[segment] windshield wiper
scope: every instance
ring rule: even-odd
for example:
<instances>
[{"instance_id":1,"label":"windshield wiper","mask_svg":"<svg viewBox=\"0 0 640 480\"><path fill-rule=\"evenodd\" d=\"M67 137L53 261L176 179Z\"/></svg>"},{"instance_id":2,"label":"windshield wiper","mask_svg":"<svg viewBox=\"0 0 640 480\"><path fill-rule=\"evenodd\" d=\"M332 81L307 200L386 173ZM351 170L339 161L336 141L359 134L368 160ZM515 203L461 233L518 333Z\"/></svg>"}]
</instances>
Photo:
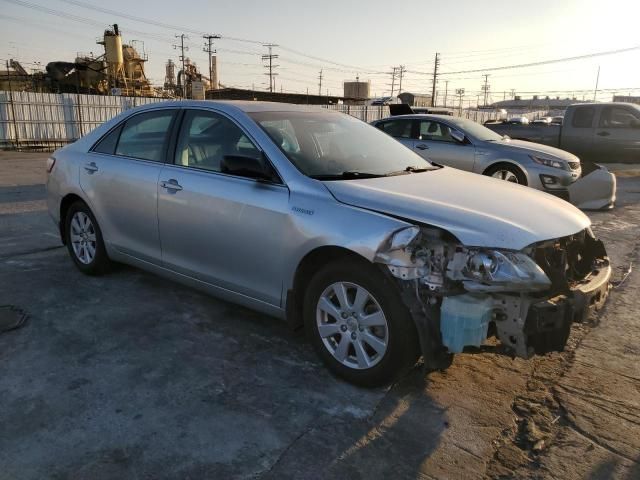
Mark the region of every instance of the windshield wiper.
<instances>
[{"instance_id":1,"label":"windshield wiper","mask_svg":"<svg viewBox=\"0 0 640 480\"><path fill-rule=\"evenodd\" d=\"M310 175L311 178L321 180L327 180L356 179L377 178L385 176L384 174L379 174L366 172L354 171L345 171L338 174L326 174Z\"/></svg>"},{"instance_id":2,"label":"windshield wiper","mask_svg":"<svg viewBox=\"0 0 640 480\"><path fill-rule=\"evenodd\" d=\"M426 168L411 166L407 166L405 169L388 173L386 176L393 176L406 174L413 173L419 173L427 171L435 170L435 168Z\"/></svg>"}]
</instances>

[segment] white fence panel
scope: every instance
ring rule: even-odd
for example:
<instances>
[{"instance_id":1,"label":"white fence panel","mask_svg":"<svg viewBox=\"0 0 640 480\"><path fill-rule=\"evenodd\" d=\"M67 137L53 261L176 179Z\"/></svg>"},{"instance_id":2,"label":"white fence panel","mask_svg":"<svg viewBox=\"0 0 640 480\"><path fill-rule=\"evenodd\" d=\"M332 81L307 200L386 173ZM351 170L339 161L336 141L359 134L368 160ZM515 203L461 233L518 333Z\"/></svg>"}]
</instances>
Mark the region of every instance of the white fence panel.
<instances>
[{"instance_id":1,"label":"white fence panel","mask_svg":"<svg viewBox=\"0 0 640 480\"><path fill-rule=\"evenodd\" d=\"M0 147L51 150L74 141L122 112L140 105L160 102L166 100L158 98L106 96L68 93L62 94L0 91ZM329 110L345 113L366 122L369 122L390 116L389 106L353 105L336 104L322 106ZM455 110L454 115L468 118L481 123L496 117L496 112L483 110ZM509 116L525 116L532 120L545 114L541 112L514 113Z\"/></svg>"}]
</instances>

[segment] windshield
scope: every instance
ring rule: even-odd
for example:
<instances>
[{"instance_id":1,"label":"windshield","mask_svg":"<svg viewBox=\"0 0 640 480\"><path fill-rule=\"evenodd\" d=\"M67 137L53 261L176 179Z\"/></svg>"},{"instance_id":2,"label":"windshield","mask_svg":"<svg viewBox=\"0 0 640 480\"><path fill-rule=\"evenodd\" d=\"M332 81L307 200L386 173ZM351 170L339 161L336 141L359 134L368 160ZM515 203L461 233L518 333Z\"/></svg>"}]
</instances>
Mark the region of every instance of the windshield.
<instances>
[{"instance_id":1,"label":"windshield","mask_svg":"<svg viewBox=\"0 0 640 480\"><path fill-rule=\"evenodd\" d=\"M497 141L502 139L503 137L495 132L476 122L471 120L460 118L456 118L452 119L448 119L448 121L460 129L464 133L478 140L485 141Z\"/></svg>"},{"instance_id":2,"label":"windshield","mask_svg":"<svg viewBox=\"0 0 640 480\"><path fill-rule=\"evenodd\" d=\"M350 177L382 176L395 173L437 168L411 150L381 131L353 117L347 115L327 112L257 112L249 114L265 131L293 164L305 175L318 178L335 177Z\"/></svg>"}]
</instances>

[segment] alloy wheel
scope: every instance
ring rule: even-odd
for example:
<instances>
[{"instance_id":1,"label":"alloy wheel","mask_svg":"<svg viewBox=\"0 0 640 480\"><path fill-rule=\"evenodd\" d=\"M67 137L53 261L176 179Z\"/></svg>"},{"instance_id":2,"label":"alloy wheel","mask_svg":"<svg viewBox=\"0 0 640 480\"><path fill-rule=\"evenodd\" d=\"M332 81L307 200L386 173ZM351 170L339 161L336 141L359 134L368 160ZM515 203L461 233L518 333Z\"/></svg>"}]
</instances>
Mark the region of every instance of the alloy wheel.
<instances>
[{"instance_id":1,"label":"alloy wheel","mask_svg":"<svg viewBox=\"0 0 640 480\"><path fill-rule=\"evenodd\" d=\"M361 286L348 282L337 282L328 286L320 296L316 309L316 323L319 334L325 347L335 359L345 366L354 369L367 369L372 367L382 360L386 352L388 344L388 324L384 313L378 302L371 293Z\"/></svg>"},{"instance_id":2,"label":"alloy wheel","mask_svg":"<svg viewBox=\"0 0 640 480\"><path fill-rule=\"evenodd\" d=\"M508 170L506 170L500 169L502 170L498 170L491 175L492 177L514 183L519 183L517 176L512 172Z\"/></svg>"},{"instance_id":3,"label":"alloy wheel","mask_svg":"<svg viewBox=\"0 0 640 480\"><path fill-rule=\"evenodd\" d=\"M70 223L70 239L73 250L76 257L82 264L87 265L91 263L95 257L97 245L97 241L95 228L89 216L85 213L77 210L74 214Z\"/></svg>"}]
</instances>

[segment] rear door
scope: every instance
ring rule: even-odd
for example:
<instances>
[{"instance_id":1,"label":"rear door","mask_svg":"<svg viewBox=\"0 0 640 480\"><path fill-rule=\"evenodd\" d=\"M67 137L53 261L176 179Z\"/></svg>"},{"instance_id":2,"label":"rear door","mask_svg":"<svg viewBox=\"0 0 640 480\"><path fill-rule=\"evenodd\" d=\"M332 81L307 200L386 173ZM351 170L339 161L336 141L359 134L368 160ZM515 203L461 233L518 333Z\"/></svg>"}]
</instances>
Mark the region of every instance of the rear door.
<instances>
[{"instance_id":1,"label":"rear door","mask_svg":"<svg viewBox=\"0 0 640 480\"><path fill-rule=\"evenodd\" d=\"M81 186L98 221L106 241L118 251L159 265L161 258L157 219L157 209L158 179L165 160L170 131L177 109L159 109L133 115L112 130L95 145L80 168L80 180Z\"/></svg>"},{"instance_id":2,"label":"rear door","mask_svg":"<svg viewBox=\"0 0 640 480\"><path fill-rule=\"evenodd\" d=\"M174 162L166 164L160 176L158 207L158 219L162 249L163 265L172 270L237 293L275 305L281 304L283 247L286 243L282 236L289 218L289 190L281 183L271 183L221 172L221 162L226 155L238 155L262 158L262 152L248 135L230 118L210 110L189 109L185 111L176 145Z\"/></svg>"},{"instance_id":3,"label":"rear door","mask_svg":"<svg viewBox=\"0 0 640 480\"><path fill-rule=\"evenodd\" d=\"M578 156L583 160L594 160L598 156L594 151L594 139L596 115L596 107L592 105L580 105L572 107L573 111L570 116L569 121L565 121L562 127L560 148L571 152Z\"/></svg>"},{"instance_id":4,"label":"rear door","mask_svg":"<svg viewBox=\"0 0 640 480\"><path fill-rule=\"evenodd\" d=\"M391 119L380 122L376 124L376 127L396 139L409 148L414 149L415 143L415 120L404 118L398 118L396 119Z\"/></svg>"},{"instance_id":5,"label":"rear door","mask_svg":"<svg viewBox=\"0 0 640 480\"><path fill-rule=\"evenodd\" d=\"M594 139L594 149L600 161L614 162L619 161L640 161L640 115L637 110L630 106L612 105L601 108Z\"/></svg>"},{"instance_id":6,"label":"rear door","mask_svg":"<svg viewBox=\"0 0 640 480\"><path fill-rule=\"evenodd\" d=\"M451 127L444 123L431 119L420 119L418 127L418 138L415 144L415 151L426 158L443 165L463 170L472 171L475 159L475 149L473 145L469 143L462 144L454 139L451 135Z\"/></svg>"}]
</instances>

